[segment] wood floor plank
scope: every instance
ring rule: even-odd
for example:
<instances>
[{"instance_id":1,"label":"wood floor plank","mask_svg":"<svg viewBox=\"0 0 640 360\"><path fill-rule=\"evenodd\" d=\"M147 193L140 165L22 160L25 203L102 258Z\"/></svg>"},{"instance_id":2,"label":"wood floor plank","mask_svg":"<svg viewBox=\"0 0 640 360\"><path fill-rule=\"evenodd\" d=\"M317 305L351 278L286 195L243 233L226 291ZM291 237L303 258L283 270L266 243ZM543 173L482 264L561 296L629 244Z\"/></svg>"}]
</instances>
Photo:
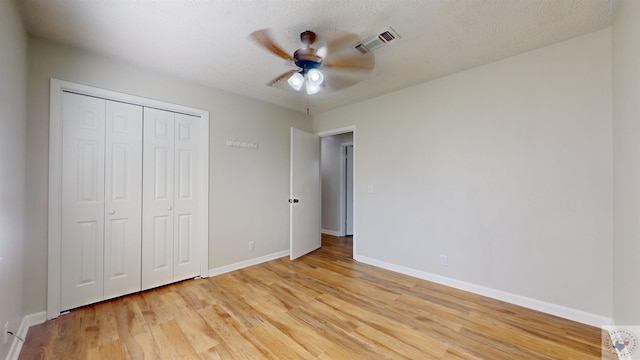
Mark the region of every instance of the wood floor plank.
<instances>
[{"instance_id":1,"label":"wood floor plank","mask_svg":"<svg viewBox=\"0 0 640 360\"><path fill-rule=\"evenodd\" d=\"M326 337L311 323L304 321L301 317L297 316L295 311L293 312L288 312L282 315L270 319L270 323L282 333L287 335L294 341L301 345L306 351L315 356L320 356L327 349L335 345Z\"/></svg>"},{"instance_id":2,"label":"wood floor plank","mask_svg":"<svg viewBox=\"0 0 640 360\"><path fill-rule=\"evenodd\" d=\"M56 319L30 328L20 356L22 360L43 359L214 359L444 359L448 360L505 359L563 359L600 360L602 330L493 299L355 262L352 258L351 238L323 236L323 248L293 261L283 258L211 278L190 280L76 309Z\"/></svg>"},{"instance_id":3,"label":"wood floor plank","mask_svg":"<svg viewBox=\"0 0 640 360\"><path fill-rule=\"evenodd\" d=\"M254 339L256 344L264 353L269 354L269 357L275 359L314 359L315 357L310 353L300 344L280 331L269 322L263 322L263 323L248 330L248 335Z\"/></svg>"},{"instance_id":4,"label":"wood floor plank","mask_svg":"<svg viewBox=\"0 0 640 360\"><path fill-rule=\"evenodd\" d=\"M434 340L417 330L407 326L394 316L389 316L379 309L358 306L338 298L332 297L321 297L319 300L340 313L347 314L353 318L355 323L362 324L385 333L390 337L396 339L398 343L403 343L408 346L420 349L425 357L437 358L443 354L446 350L446 345Z\"/></svg>"},{"instance_id":5,"label":"wood floor plank","mask_svg":"<svg viewBox=\"0 0 640 360\"><path fill-rule=\"evenodd\" d=\"M346 331L335 324L329 322L324 318L318 317L316 313L311 312L306 308L298 308L291 312L291 314L317 331L323 337L329 341L323 349L323 354L334 359L377 359L382 357L370 346L365 342L358 339L350 332Z\"/></svg>"},{"instance_id":6,"label":"wood floor plank","mask_svg":"<svg viewBox=\"0 0 640 360\"><path fill-rule=\"evenodd\" d=\"M161 349L158 346L152 333L148 327L147 331L139 333L133 336L127 345L128 356L125 358L136 359L161 359L162 357Z\"/></svg>"},{"instance_id":7,"label":"wood floor plank","mask_svg":"<svg viewBox=\"0 0 640 360\"><path fill-rule=\"evenodd\" d=\"M355 332L364 341L377 349L381 353L390 358L397 359L421 359L429 357L434 358L440 358L444 352L439 349L446 349L446 347L441 347L433 348L421 341L417 347L410 343L412 341L404 341L397 338L382 331L363 324L358 327Z\"/></svg>"},{"instance_id":8,"label":"wood floor plank","mask_svg":"<svg viewBox=\"0 0 640 360\"><path fill-rule=\"evenodd\" d=\"M180 321L173 320L160 324L159 326L166 339L161 343L169 346L173 351L174 357L177 358L183 357L184 358L195 359L199 357L192 343L178 324L183 320L181 317Z\"/></svg>"},{"instance_id":9,"label":"wood floor plank","mask_svg":"<svg viewBox=\"0 0 640 360\"><path fill-rule=\"evenodd\" d=\"M185 336L192 347L197 353L202 353L213 347L217 346L219 342L212 336L213 330L203 318L199 314L196 309L186 308L180 312L179 321L176 321L177 325Z\"/></svg>"},{"instance_id":10,"label":"wood floor plank","mask_svg":"<svg viewBox=\"0 0 640 360\"><path fill-rule=\"evenodd\" d=\"M213 305L199 311L200 315L205 319L213 331L212 337L220 344L216 346L216 352L226 354L224 358L233 359L261 359L261 353L251 342L246 339L243 327L239 324L221 307L217 305Z\"/></svg>"}]
</instances>

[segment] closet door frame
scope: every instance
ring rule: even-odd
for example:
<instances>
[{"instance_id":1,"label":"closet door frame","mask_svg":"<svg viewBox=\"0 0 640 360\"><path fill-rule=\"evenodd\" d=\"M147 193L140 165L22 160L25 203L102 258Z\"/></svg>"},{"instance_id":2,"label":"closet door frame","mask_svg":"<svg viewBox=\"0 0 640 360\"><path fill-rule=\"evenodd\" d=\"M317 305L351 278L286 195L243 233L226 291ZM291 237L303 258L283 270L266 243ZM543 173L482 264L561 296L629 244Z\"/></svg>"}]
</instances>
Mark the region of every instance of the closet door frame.
<instances>
[{"instance_id":1,"label":"closet door frame","mask_svg":"<svg viewBox=\"0 0 640 360\"><path fill-rule=\"evenodd\" d=\"M201 156L200 167L202 179L200 192L203 198L199 210L203 220L200 224L200 238L199 244L201 250L200 277L208 277L208 264L209 244L208 240L209 168L209 111L173 104L165 102L85 85L52 78L50 84L49 153L49 190L48 213L48 262L47 319L57 318L60 314L61 277L60 273L61 267L62 193L62 101L64 92L68 92L147 107L200 117L202 121L199 142Z\"/></svg>"}]
</instances>

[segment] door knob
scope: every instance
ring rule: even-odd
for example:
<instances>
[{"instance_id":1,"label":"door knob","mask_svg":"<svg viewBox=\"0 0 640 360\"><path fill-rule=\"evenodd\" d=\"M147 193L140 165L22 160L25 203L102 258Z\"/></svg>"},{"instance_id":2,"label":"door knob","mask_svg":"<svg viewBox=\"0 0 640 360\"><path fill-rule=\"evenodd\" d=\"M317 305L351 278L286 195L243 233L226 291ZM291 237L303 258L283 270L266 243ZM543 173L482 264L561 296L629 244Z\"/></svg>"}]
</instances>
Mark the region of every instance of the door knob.
<instances>
[{"instance_id":1,"label":"door knob","mask_svg":"<svg viewBox=\"0 0 640 360\"><path fill-rule=\"evenodd\" d=\"M169 206L168 209L170 212L172 210L172 206Z\"/></svg>"},{"instance_id":2,"label":"door knob","mask_svg":"<svg viewBox=\"0 0 640 360\"><path fill-rule=\"evenodd\" d=\"M109 211L110 216L111 215L114 215L115 214L115 210L113 210Z\"/></svg>"}]
</instances>

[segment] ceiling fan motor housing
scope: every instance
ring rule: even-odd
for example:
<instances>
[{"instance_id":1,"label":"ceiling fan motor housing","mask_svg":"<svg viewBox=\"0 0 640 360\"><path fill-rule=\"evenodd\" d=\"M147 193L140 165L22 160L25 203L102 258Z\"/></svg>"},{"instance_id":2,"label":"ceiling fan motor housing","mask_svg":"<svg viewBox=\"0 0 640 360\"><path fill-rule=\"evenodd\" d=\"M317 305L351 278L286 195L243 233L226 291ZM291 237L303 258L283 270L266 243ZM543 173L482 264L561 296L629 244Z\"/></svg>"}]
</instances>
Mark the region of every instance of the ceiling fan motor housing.
<instances>
[{"instance_id":1,"label":"ceiling fan motor housing","mask_svg":"<svg viewBox=\"0 0 640 360\"><path fill-rule=\"evenodd\" d=\"M308 47L306 48L302 48L295 51L293 56L295 65L302 69L305 72L311 69L318 68L322 65L322 57L318 56L315 49Z\"/></svg>"}]
</instances>

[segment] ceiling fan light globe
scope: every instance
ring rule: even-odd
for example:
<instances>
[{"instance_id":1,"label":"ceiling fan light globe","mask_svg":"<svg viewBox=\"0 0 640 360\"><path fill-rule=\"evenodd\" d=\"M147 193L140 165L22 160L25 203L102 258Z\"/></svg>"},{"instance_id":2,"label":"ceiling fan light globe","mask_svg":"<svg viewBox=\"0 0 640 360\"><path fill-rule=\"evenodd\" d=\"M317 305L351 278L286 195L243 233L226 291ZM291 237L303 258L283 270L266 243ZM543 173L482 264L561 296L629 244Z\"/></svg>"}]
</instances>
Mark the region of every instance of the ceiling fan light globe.
<instances>
[{"instance_id":1,"label":"ceiling fan light globe","mask_svg":"<svg viewBox=\"0 0 640 360\"><path fill-rule=\"evenodd\" d=\"M301 88L304 82L304 78L302 74L298 73L294 73L293 75L289 77L287 81L290 86L298 92Z\"/></svg>"},{"instance_id":2,"label":"ceiling fan light globe","mask_svg":"<svg viewBox=\"0 0 640 360\"><path fill-rule=\"evenodd\" d=\"M320 91L320 87L319 85L315 85L307 81L306 84L306 91L308 95L312 95L317 93Z\"/></svg>"},{"instance_id":3,"label":"ceiling fan light globe","mask_svg":"<svg viewBox=\"0 0 640 360\"><path fill-rule=\"evenodd\" d=\"M323 83L324 79L324 76L321 71L320 71L316 69L312 69L308 71L307 76L307 82L314 86L319 86Z\"/></svg>"}]
</instances>

